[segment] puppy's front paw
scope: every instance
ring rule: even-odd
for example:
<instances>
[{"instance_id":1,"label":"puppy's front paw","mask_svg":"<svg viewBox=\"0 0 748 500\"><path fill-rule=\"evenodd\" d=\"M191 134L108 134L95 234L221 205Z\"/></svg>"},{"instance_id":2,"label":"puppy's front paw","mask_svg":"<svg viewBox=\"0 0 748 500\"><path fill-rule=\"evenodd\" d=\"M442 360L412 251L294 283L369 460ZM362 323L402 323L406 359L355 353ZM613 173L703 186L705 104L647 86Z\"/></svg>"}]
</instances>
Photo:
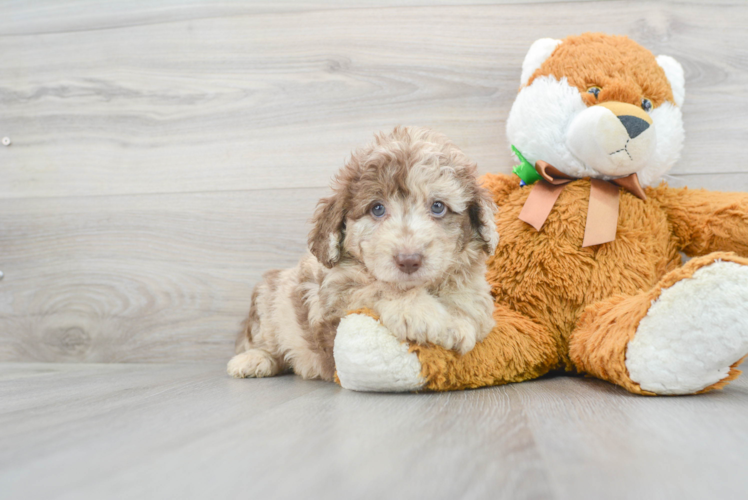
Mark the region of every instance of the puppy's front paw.
<instances>
[{"instance_id":1,"label":"puppy's front paw","mask_svg":"<svg viewBox=\"0 0 748 500\"><path fill-rule=\"evenodd\" d=\"M452 345L455 350L464 355L472 350L475 346L477 341L478 333L474 324L464 319L458 318L452 318L450 322L444 326L445 336L449 337L448 343ZM431 341L440 345L445 345L437 341Z\"/></svg>"},{"instance_id":2,"label":"puppy's front paw","mask_svg":"<svg viewBox=\"0 0 748 500\"><path fill-rule=\"evenodd\" d=\"M229 362L227 366L227 373L233 377L238 378L256 377L257 378L275 376L279 370L278 364L271 354L266 351L258 349L251 349L233 357Z\"/></svg>"},{"instance_id":3,"label":"puppy's front paw","mask_svg":"<svg viewBox=\"0 0 748 500\"><path fill-rule=\"evenodd\" d=\"M412 341L418 343L432 342L437 343L435 339L443 337L443 343L439 343L450 350L453 347L447 345L447 337L439 334L442 329L443 331L444 315L437 311L404 310L396 307L394 310L384 310L380 315L380 320L385 327L397 338L401 341Z\"/></svg>"},{"instance_id":4,"label":"puppy's front paw","mask_svg":"<svg viewBox=\"0 0 748 500\"><path fill-rule=\"evenodd\" d=\"M453 349L463 354L472 350L476 344L478 332L472 323L464 319L451 317L446 311L433 310L429 311L407 310L382 314L380 318L383 325L387 328L401 341L412 341L418 343L432 343L448 349Z\"/></svg>"}]
</instances>

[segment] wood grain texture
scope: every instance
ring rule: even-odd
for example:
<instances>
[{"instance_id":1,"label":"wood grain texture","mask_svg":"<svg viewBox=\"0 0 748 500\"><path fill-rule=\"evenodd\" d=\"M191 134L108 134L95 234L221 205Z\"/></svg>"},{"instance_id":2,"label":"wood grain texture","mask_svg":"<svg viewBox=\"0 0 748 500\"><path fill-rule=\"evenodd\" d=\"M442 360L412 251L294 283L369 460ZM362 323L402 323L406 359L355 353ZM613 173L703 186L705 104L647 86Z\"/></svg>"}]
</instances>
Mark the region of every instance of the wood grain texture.
<instances>
[{"instance_id":1,"label":"wood grain texture","mask_svg":"<svg viewBox=\"0 0 748 500\"><path fill-rule=\"evenodd\" d=\"M0 201L0 241L5 278L0 283L0 360L71 361L158 361L223 360L233 352L233 339L248 309L252 286L270 266L291 267L306 250L306 219L325 190L317 189L276 190L71 198L35 198Z\"/></svg>"},{"instance_id":2,"label":"wood grain texture","mask_svg":"<svg viewBox=\"0 0 748 500\"><path fill-rule=\"evenodd\" d=\"M241 0L223 0L219 3L202 0L160 0L156 2L145 0L130 0L126 2L102 2L95 0L66 0L62 2L51 0L37 0L32 4L1 0L0 9L8 12L0 24L0 35L21 35L59 33L63 32L120 28L136 25L145 25L206 18L322 10L345 9L381 9L423 6L449 6L564 2L568 0L358 0L354 2L347 0L261 0L249 2ZM741 0L729 0L723 3L734 3Z\"/></svg>"},{"instance_id":3,"label":"wood grain texture","mask_svg":"<svg viewBox=\"0 0 748 500\"><path fill-rule=\"evenodd\" d=\"M7 35L47 34L77 31L112 29L140 25L167 23L212 17L221 17L341 9L381 9L422 6L449 6L564 2L568 0L358 0L354 2L347 0L261 0L249 2L241 0L223 0L219 3L202 0L160 0L156 2L145 0L132 0L116 2L102 2L95 0L37 0L33 3L20 3L13 0L0 0L0 10L8 13L0 21L0 36ZM720 3L734 3L741 0L726 0ZM577 0L591 2L596 0Z\"/></svg>"},{"instance_id":4,"label":"wood grain texture","mask_svg":"<svg viewBox=\"0 0 748 500\"><path fill-rule=\"evenodd\" d=\"M399 124L429 125L445 132L478 163L482 172L508 172L512 165L503 124L516 93L522 59L532 40L594 30L627 34L654 51L677 57L686 69L687 91L685 114L688 139L681 161L670 175L674 185L748 191L748 172L741 159L748 132L748 5L744 2L599 2L369 1L353 4L339 0L260 2L177 0L110 2L82 0L0 1L0 137L10 136L13 145L0 148L0 252L0 360L51 361L183 361L224 359L230 353L234 332L246 311L250 291L265 269L290 266L303 254L311 209L351 150L371 138L372 133Z\"/></svg>"},{"instance_id":5,"label":"wood grain texture","mask_svg":"<svg viewBox=\"0 0 748 500\"><path fill-rule=\"evenodd\" d=\"M303 381L293 376L256 380L233 380L225 376L223 365L118 365L0 364L0 488L4 499L171 498L345 498L640 499L742 498L746 490L748 379L741 379L723 391L695 397L649 398L631 395L606 383L590 379L561 377L495 388L453 393L409 395L353 393L328 383Z\"/></svg>"},{"instance_id":6,"label":"wood grain texture","mask_svg":"<svg viewBox=\"0 0 748 500\"><path fill-rule=\"evenodd\" d=\"M348 152L376 132L401 123L435 126L449 135L486 171L508 171L512 163L504 136L504 121L516 92L522 59L531 42L543 36L559 37L592 29L629 35L655 52L671 54L683 63L687 80L686 123L689 139L676 173L703 173L719 165L720 171L740 172L735 155L748 136L748 45L744 28L748 23L748 6L613 2L404 7L343 9L327 8L239 15L208 3L184 5L178 12L197 12L195 19L164 19L172 2L146 9L140 1L142 22L103 30L78 25L87 19L88 8L70 9L59 23L69 23L71 31L0 36L1 134L12 137L14 146L0 149L0 197L92 195L325 186ZM44 8L7 6L4 19L14 19L13 9L21 9L24 18L49 15ZM122 8L99 8L91 21L106 27L106 18L118 19ZM146 23L151 12L155 24Z\"/></svg>"}]
</instances>

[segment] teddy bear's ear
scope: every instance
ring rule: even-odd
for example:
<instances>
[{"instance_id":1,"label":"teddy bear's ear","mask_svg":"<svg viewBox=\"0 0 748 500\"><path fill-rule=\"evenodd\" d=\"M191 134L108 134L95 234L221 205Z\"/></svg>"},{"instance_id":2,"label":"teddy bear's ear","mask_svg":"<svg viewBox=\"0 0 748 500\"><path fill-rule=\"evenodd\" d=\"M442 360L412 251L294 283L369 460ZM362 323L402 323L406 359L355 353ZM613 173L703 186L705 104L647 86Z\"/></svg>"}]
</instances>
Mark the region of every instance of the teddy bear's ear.
<instances>
[{"instance_id":1,"label":"teddy bear's ear","mask_svg":"<svg viewBox=\"0 0 748 500\"><path fill-rule=\"evenodd\" d=\"M685 87L684 72L682 66L672 57L665 55L656 56L656 60L659 66L664 70L671 87L675 102L678 107L682 107L685 96Z\"/></svg>"},{"instance_id":2,"label":"teddy bear's ear","mask_svg":"<svg viewBox=\"0 0 748 500\"><path fill-rule=\"evenodd\" d=\"M525 86L533 74L552 53L558 45L562 43L562 40L548 38L544 38L535 41L530 48L523 61L521 77L521 86Z\"/></svg>"}]
</instances>

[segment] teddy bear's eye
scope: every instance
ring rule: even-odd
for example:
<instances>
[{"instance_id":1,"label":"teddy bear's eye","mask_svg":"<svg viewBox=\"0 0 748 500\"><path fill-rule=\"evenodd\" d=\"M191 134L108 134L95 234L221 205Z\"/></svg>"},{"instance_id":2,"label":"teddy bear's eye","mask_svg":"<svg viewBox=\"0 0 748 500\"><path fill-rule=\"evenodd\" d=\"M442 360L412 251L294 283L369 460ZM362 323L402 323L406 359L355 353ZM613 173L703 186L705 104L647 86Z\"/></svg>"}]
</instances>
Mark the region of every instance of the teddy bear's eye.
<instances>
[{"instance_id":1,"label":"teddy bear's eye","mask_svg":"<svg viewBox=\"0 0 748 500\"><path fill-rule=\"evenodd\" d=\"M586 91L589 93L594 95L596 99L597 98L598 98L601 88L597 86L592 86Z\"/></svg>"},{"instance_id":2,"label":"teddy bear's eye","mask_svg":"<svg viewBox=\"0 0 748 500\"><path fill-rule=\"evenodd\" d=\"M643 110L647 112L651 111L652 107L652 103L649 99L643 98L641 102L641 106Z\"/></svg>"}]
</instances>

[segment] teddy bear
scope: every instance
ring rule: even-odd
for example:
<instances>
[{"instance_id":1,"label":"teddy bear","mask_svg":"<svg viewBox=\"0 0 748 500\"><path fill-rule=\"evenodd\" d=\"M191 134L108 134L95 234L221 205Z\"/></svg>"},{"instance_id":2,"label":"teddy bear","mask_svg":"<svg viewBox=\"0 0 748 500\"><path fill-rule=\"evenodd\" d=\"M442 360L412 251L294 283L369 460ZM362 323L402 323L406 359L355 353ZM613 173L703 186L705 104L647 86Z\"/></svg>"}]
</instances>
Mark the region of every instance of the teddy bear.
<instances>
[{"instance_id":1,"label":"teddy bear","mask_svg":"<svg viewBox=\"0 0 748 500\"><path fill-rule=\"evenodd\" d=\"M334 347L337 379L343 388L366 391L446 391L521 382L555 371L579 373L605 380L638 395L697 394L721 388L741 374L737 367L748 352L748 194L674 188L660 182L679 157L684 138L681 109L685 99L684 72L679 63L667 55L657 56L627 37L588 33L559 40L542 38L531 45L522 65L520 88L505 127L519 164L512 175L487 174L482 179L499 208L495 221L501 242L488 262L487 279L493 289L495 329L464 356L438 346L401 343L368 311L354 311L340 322Z\"/></svg>"}]
</instances>

